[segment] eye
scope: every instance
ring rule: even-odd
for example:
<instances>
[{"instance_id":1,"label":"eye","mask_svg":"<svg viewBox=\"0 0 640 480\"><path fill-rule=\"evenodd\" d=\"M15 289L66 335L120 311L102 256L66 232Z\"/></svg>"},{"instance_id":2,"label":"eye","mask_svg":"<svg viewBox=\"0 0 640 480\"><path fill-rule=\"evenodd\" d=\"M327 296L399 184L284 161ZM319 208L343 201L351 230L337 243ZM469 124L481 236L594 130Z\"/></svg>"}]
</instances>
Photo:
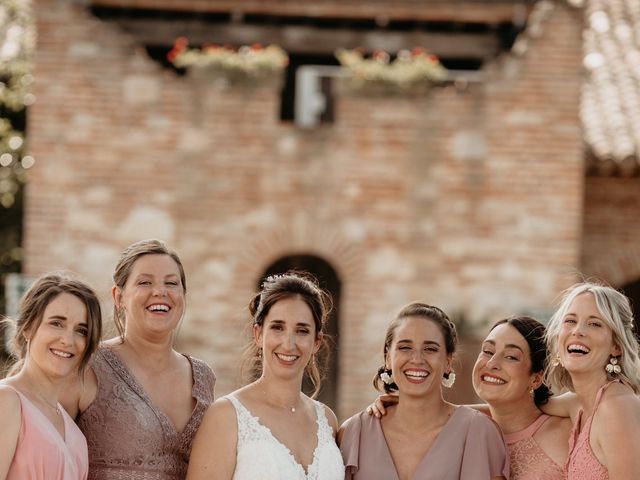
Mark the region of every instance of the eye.
<instances>
[{"instance_id":1,"label":"eye","mask_svg":"<svg viewBox=\"0 0 640 480\"><path fill-rule=\"evenodd\" d=\"M308 335L310 333L309 329L303 328L298 330L298 333L304 335Z\"/></svg>"},{"instance_id":2,"label":"eye","mask_svg":"<svg viewBox=\"0 0 640 480\"><path fill-rule=\"evenodd\" d=\"M279 324L272 324L270 327L270 329L277 330L283 330L283 326Z\"/></svg>"},{"instance_id":3,"label":"eye","mask_svg":"<svg viewBox=\"0 0 640 480\"><path fill-rule=\"evenodd\" d=\"M432 347L427 347L426 346L425 351L431 352L435 352L434 353L439 351L439 349L440 348L431 346Z\"/></svg>"},{"instance_id":4,"label":"eye","mask_svg":"<svg viewBox=\"0 0 640 480\"><path fill-rule=\"evenodd\" d=\"M144 286L151 285L151 282L148 280L143 280L138 282L138 285L142 285Z\"/></svg>"},{"instance_id":5,"label":"eye","mask_svg":"<svg viewBox=\"0 0 640 480\"><path fill-rule=\"evenodd\" d=\"M589 323L589 325L600 328L601 326L602 328L602 323L595 321L593 321Z\"/></svg>"},{"instance_id":6,"label":"eye","mask_svg":"<svg viewBox=\"0 0 640 480\"><path fill-rule=\"evenodd\" d=\"M402 346L398 346L398 350L404 351L411 350L411 347L407 345L400 345Z\"/></svg>"},{"instance_id":7,"label":"eye","mask_svg":"<svg viewBox=\"0 0 640 480\"><path fill-rule=\"evenodd\" d=\"M565 318L564 321L565 324L572 324L576 323L576 320L572 318Z\"/></svg>"},{"instance_id":8,"label":"eye","mask_svg":"<svg viewBox=\"0 0 640 480\"><path fill-rule=\"evenodd\" d=\"M511 355L509 355L505 356L506 359L514 361L519 361L519 358L515 356Z\"/></svg>"},{"instance_id":9,"label":"eye","mask_svg":"<svg viewBox=\"0 0 640 480\"><path fill-rule=\"evenodd\" d=\"M166 282L166 285L168 285L172 287L176 287L180 284L176 281L170 281Z\"/></svg>"},{"instance_id":10,"label":"eye","mask_svg":"<svg viewBox=\"0 0 640 480\"><path fill-rule=\"evenodd\" d=\"M88 329L85 327L81 327L77 329L77 333L78 333L83 336L88 336Z\"/></svg>"},{"instance_id":11,"label":"eye","mask_svg":"<svg viewBox=\"0 0 640 480\"><path fill-rule=\"evenodd\" d=\"M482 353L488 356L493 356L493 351L485 349L481 351L483 352Z\"/></svg>"}]
</instances>

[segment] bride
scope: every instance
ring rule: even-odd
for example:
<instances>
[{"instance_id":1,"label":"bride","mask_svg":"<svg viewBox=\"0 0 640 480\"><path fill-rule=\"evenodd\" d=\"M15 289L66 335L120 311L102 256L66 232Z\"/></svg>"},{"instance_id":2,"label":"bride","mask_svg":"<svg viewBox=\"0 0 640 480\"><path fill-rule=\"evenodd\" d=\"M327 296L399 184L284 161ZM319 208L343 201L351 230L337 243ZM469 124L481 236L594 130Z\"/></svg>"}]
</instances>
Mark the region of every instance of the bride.
<instances>
[{"instance_id":1,"label":"bride","mask_svg":"<svg viewBox=\"0 0 640 480\"><path fill-rule=\"evenodd\" d=\"M306 371L315 387L314 396L320 391L320 376L316 354L324 345L323 331L328 311L329 297L309 277L290 272L284 275L268 277L248 307L252 315L253 340L247 351L260 375L256 381L215 402L207 412L195 439L190 459L187 480L253 480L257 478L265 480L344 480L344 469L340 453L335 443L337 419L330 409L301 392L303 377Z\"/></svg>"}]
</instances>

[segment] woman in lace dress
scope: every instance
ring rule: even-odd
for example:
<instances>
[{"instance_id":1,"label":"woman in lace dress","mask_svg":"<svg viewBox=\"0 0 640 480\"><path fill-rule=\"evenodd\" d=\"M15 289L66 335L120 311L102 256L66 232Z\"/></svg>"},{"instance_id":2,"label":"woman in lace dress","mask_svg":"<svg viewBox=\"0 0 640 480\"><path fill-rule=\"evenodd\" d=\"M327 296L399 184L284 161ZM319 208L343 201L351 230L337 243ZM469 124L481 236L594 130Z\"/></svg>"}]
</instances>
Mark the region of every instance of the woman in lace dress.
<instances>
[{"instance_id":1,"label":"woman in lace dress","mask_svg":"<svg viewBox=\"0 0 640 480\"><path fill-rule=\"evenodd\" d=\"M638 344L633 331L633 316L629 299L613 288L595 283L582 283L569 288L565 293L559 307L552 317L547 329L547 343L553 359L546 373L551 386L559 390L567 389L571 392L549 402L543 409L549 413L570 416L574 425L570 440L570 452L565 468L568 480L637 480L640 476L640 456L637 449L640 444L640 399L637 395L640 385L640 365Z\"/></svg>"},{"instance_id":2,"label":"woman in lace dress","mask_svg":"<svg viewBox=\"0 0 640 480\"><path fill-rule=\"evenodd\" d=\"M187 477L191 480L343 480L344 467L334 439L337 426L336 417L329 408L310 398L301 391L303 377L307 372L315 388L313 398L320 390L320 375L317 357L325 342L323 334L329 308L329 296L309 277L290 272L284 275L269 277L263 282L261 290L250 303L253 339L247 351L248 358L258 363L259 377L252 383L215 402L208 411L195 440Z\"/></svg>"},{"instance_id":3,"label":"woman in lace dress","mask_svg":"<svg viewBox=\"0 0 640 480\"><path fill-rule=\"evenodd\" d=\"M87 445L84 437L71 418L58 403L66 378L84 370L99 342L101 331L101 313L99 300L91 288L79 281L59 274L48 274L35 281L21 301L20 314L14 325L13 353L17 360L7 378L0 382L0 478L8 480L85 480L88 472Z\"/></svg>"},{"instance_id":4,"label":"woman in lace dress","mask_svg":"<svg viewBox=\"0 0 640 480\"><path fill-rule=\"evenodd\" d=\"M444 400L442 388L452 386L455 375L452 369L452 361L457 342L455 326L444 312L436 307L420 303L413 303L403 308L387 328L383 352L384 366L380 368L373 384L379 389L382 384L386 393L399 392L399 403L387 408L387 415L381 418L362 412L348 419L340 429L339 441L346 468L346 480L482 480L508 478L507 450L498 427L485 415L471 408L454 405Z\"/></svg>"},{"instance_id":5,"label":"woman in lace dress","mask_svg":"<svg viewBox=\"0 0 640 480\"><path fill-rule=\"evenodd\" d=\"M568 452L568 439L571 426L570 419L543 414L539 407L547 403L551 392L542 381L547 358L547 351L544 339L545 329L541 323L530 317L520 316L498 321L491 329L484 341L474 367L472 376L474 388L479 397L489 405L490 414L503 431L510 455L510 480L561 480L565 478L563 468Z\"/></svg>"},{"instance_id":6,"label":"woman in lace dress","mask_svg":"<svg viewBox=\"0 0 640 480\"><path fill-rule=\"evenodd\" d=\"M97 351L83 380L76 379L68 388L65 406L77 418L77 422L87 439L89 451L89 480L181 480L185 478L192 442L205 411L213 400L214 374L204 362L177 352L173 349L174 339L186 307L186 282L184 270L179 257L159 240L143 240L129 246L122 254L115 270L112 292L114 304L114 319L120 335L103 343Z\"/></svg>"}]
</instances>

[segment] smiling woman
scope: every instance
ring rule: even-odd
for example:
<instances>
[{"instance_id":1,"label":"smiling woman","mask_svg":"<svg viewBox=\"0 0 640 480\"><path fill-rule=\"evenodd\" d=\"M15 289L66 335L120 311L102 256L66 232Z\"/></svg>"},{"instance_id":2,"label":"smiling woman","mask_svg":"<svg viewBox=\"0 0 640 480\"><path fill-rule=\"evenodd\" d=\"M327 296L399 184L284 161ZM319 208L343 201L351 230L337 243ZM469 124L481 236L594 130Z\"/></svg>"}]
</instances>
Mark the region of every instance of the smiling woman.
<instances>
[{"instance_id":1,"label":"smiling woman","mask_svg":"<svg viewBox=\"0 0 640 480\"><path fill-rule=\"evenodd\" d=\"M454 324L440 308L421 303L412 303L402 309L388 327L385 337L383 352L384 363L374 380L374 387L387 393L399 392L398 405L388 407L386 416L379 418L362 412L348 419L341 428L338 437L347 472L346 480L379 480L419 478L425 480L467 480L508 478L508 466L506 448L499 430L491 420L481 413L469 408L448 403L443 398L442 387L450 387L453 383L452 359L457 345L457 336Z\"/></svg>"},{"instance_id":2,"label":"smiling woman","mask_svg":"<svg viewBox=\"0 0 640 480\"><path fill-rule=\"evenodd\" d=\"M160 241L152 239L133 243L122 253L113 277L114 319L120 335L101 344L83 378L72 378L65 392L65 406L77 419L78 425L87 438L90 465L89 478L93 480L135 480L140 479L181 480L185 477L192 442L206 409L212 401L215 378L211 369L203 362L173 350L173 341L186 307L186 282L184 270L178 255Z\"/></svg>"},{"instance_id":3,"label":"smiling woman","mask_svg":"<svg viewBox=\"0 0 640 480\"><path fill-rule=\"evenodd\" d=\"M344 467L334 439L337 428L337 419L329 408L305 395L301 390L305 371L311 377L317 394L320 387L320 375L315 357L324 344L324 333L329 307L329 296L319 288L315 280L306 274L291 272L281 275L268 277L250 303L253 338L246 352L258 378L250 384L215 402L208 411L195 441L188 472L187 480L253 480L258 478L268 480L344 480Z\"/></svg>"},{"instance_id":4,"label":"smiling woman","mask_svg":"<svg viewBox=\"0 0 640 480\"><path fill-rule=\"evenodd\" d=\"M58 402L68 378L83 372L98 343L101 332L101 314L99 301L92 289L80 281L58 274L48 274L38 279L26 293L21 302L20 315L15 323L15 333L13 341L13 353L17 360L8 377L0 382L0 478L11 480L33 479L80 480L87 478L88 469L87 444L81 432Z\"/></svg>"}]
</instances>

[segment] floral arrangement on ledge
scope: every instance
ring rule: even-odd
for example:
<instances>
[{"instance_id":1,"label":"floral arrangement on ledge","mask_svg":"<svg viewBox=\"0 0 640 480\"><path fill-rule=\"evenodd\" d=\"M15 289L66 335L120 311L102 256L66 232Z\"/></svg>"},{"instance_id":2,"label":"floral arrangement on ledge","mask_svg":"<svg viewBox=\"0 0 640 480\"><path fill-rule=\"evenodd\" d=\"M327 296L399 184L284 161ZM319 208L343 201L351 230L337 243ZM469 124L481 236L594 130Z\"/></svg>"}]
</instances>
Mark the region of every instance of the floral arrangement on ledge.
<instances>
[{"instance_id":1,"label":"floral arrangement on ledge","mask_svg":"<svg viewBox=\"0 0 640 480\"><path fill-rule=\"evenodd\" d=\"M281 72L288 64L288 55L280 47L273 45L265 47L259 44L254 44L250 46L242 46L237 49L227 46L205 45L201 49L188 47L188 40L184 37L179 37L174 43L172 50L168 53L167 58L173 65L179 68L197 68L213 72L229 79L242 79L246 80L259 79L272 76Z\"/></svg>"},{"instance_id":2,"label":"floral arrangement on ledge","mask_svg":"<svg viewBox=\"0 0 640 480\"><path fill-rule=\"evenodd\" d=\"M378 50L374 52L371 58L365 58L360 50L338 49L335 54L340 63L349 71L354 87L365 90L370 89L378 90L389 93L408 93L427 89L434 84L440 83L447 78L448 72L435 55L429 54L424 48L417 47L412 50L403 50L399 51L395 60L391 61L391 57L387 52Z\"/></svg>"}]
</instances>

